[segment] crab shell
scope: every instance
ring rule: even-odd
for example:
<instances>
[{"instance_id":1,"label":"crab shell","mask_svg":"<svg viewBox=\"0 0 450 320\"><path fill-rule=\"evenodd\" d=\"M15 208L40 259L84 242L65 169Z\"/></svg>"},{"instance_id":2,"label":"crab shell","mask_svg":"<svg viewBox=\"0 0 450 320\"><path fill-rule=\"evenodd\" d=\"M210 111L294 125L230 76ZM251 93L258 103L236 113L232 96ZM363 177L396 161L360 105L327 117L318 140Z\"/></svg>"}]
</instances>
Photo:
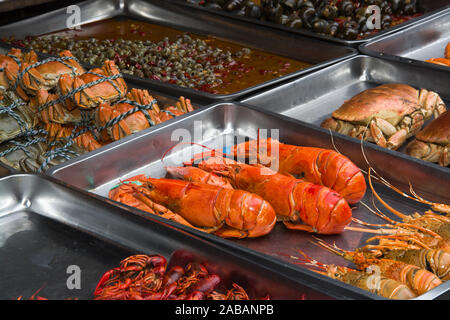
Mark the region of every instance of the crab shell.
<instances>
[{"instance_id":1,"label":"crab shell","mask_svg":"<svg viewBox=\"0 0 450 320\"><path fill-rule=\"evenodd\" d=\"M2 54L0 57L0 68L4 71L0 71L0 91L3 92L9 89L14 83L16 79L20 68L17 62L11 57L7 55ZM17 57L21 62L22 58L22 53L20 49L13 48L8 54Z\"/></svg>"},{"instance_id":2,"label":"crab shell","mask_svg":"<svg viewBox=\"0 0 450 320\"><path fill-rule=\"evenodd\" d=\"M62 75L69 74L76 76L84 73L84 68L79 64L68 50L66 50L60 53L60 57L71 57L74 59L70 59L63 62L57 61L51 61L32 68L24 73L20 81L20 84L23 90L30 96L35 96L40 89L51 90L56 87L59 79ZM24 72L26 68L38 61L36 53L33 50L24 55L24 61L20 68L20 72Z\"/></svg>"},{"instance_id":3,"label":"crab shell","mask_svg":"<svg viewBox=\"0 0 450 320\"><path fill-rule=\"evenodd\" d=\"M54 122L62 124L72 123L76 123L82 120L80 109L68 110L63 103L58 103L49 106L39 112L39 117L41 121L47 124L50 122ZM49 93L47 90L42 89L37 92L36 97L32 98L29 104L32 109L36 112L40 107L48 102L58 99L57 95Z\"/></svg>"},{"instance_id":4,"label":"crab shell","mask_svg":"<svg viewBox=\"0 0 450 320\"><path fill-rule=\"evenodd\" d=\"M136 132L143 130L151 126L151 124L156 124L162 122L157 116L157 115L160 110L157 104L154 104L152 110L148 108L147 113L151 120L150 123L146 116L141 110L126 117L116 124L105 129L107 134L105 137L105 132L100 133L104 139L107 135L114 140L118 140ZM136 107L128 103L124 102L125 103L117 103L113 105L105 104L101 104L97 110L96 115L96 122L98 126L103 126L109 121L128 111ZM145 105L151 103L154 99L147 90L137 89L134 88L127 94L127 98L140 104Z\"/></svg>"},{"instance_id":5,"label":"crab shell","mask_svg":"<svg viewBox=\"0 0 450 320\"><path fill-rule=\"evenodd\" d=\"M321 126L345 134L362 139L363 137L369 141L372 141L383 147L396 150L410 137L418 132L422 127L425 121L429 119L433 116L437 117L446 110L445 105L439 95L431 91L425 89L417 90L410 86L403 84L386 84L371 89L365 90L344 103L341 107L332 113L332 117L322 122Z\"/></svg>"},{"instance_id":6,"label":"crab shell","mask_svg":"<svg viewBox=\"0 0 450 320\"><path fill-rule=\"evenodd\" d=\"M442 166L448 166L450 163L450 111L448 110L430 123L416 135L416 139L409 143L406 149L406 153L414 157L427 161L439 163Z\"/></svg>"},{"instance_id":7,"label":"crab shell","mask_svg":"<svg viewBox=\"0 0 450 320\"><path fill-rule=\"evenodd\" d=\"M110 137L114 140L118 140L136 132L143 130L150 127L150 123L145 116L142 111L138 111L126 117L120 121L116 124L105 129L109 137ZM102 104L97 110L96 117L96 121L100 126L104 125L107 121L111 120L128 111L135 107L127 103L119 103L112 106L107 104ZM148 109L148 113L153 121L155 122L155 117L152 111Z\"/></svg>"},{"instance_id":8,"label":"crab shell","mask_svg":"<svg viewBox=\"0 0 450 320\"><path fill-rule=\"evenodd\" d=\"M381 118L387 121L393 125L397 125L405 115L409 114L419 108L418 102L419 91L414 88L407 85L399 84L385 84L372 89L365 90L344 103L341 107L332 113L332 116L337 119L359 124L366 125L375 117Z\"/></svg>"},{"instance_id":9,"label":"crab shell","mask_svg":"<svg viewBox=\"0 0 450 320\"><path fill-rule=\"evenodd\" d=\"M96 108L102 103L106 103L116 101L123 98L127 91L127 86L124 80L121 76L115 80L104 81L94 85L89 85L89 83L100 79L105 76L121 75L113 61L107 60L101 69L97 67L89 71L93 73L85 73L77 77L73 78L67 74L61 76L58 85L61 95L64 95L68 94L74 90L86 85L86 88L78 92L74 92L66 101L67 108L71 110L77 107L85 109Z\"/></svg>"},{"instance_id":10,"label":"crab shell","mask_svg":"<svg viewBox=\"0 0 450 320\"><path fill-rule=\"evenodd\" d=\"M43 142L38 142L28 146L24 149L20 148L7 154L0 158L0 162L1 162L19 171L28 172L33 172L37 171L41 164L40 157L48 150L47 145ZM0 152L13 148L15 144L11 142L7 142L0 145ZM30 140L24 139L19 139L15 141L24 144Z\"/></svg>"},{"instance_id":11,"label":"crab shell","mask_svg":"<svg viewBox=\"0 0 450 320\"><path fill-rule=\"evenodd\" d=\"M48 132L48 136L49 140L57 141L70 136L75 128L74 126L70 125L63 125L56 123L48 123L45 127L46 131ZM98 142L95 138L92 132L87 132L82 134L74 139L75 143L82 149L86 151L93 151L103 146L103 145Z\"/></svg>"},{"instance_id":12,"label":"crab shell","mask_svg":"<svg viewBox=\"0 0 450 320\"><path fill-rule=\"evenodd\" d=\"M16 107L13 111L23 122L26 126L25 128L21 126L19 122L13 117L7 113L0 113L0 143L8 140L13 139L19 135L25 130L34 128L38 124L38 119L35 115L25 103ZM20 99L15 95L13 91L7 91L3 96L1 101L0 99L0 107L9 105L16 100L20 101Z\"/></svg>"}]
</instances>

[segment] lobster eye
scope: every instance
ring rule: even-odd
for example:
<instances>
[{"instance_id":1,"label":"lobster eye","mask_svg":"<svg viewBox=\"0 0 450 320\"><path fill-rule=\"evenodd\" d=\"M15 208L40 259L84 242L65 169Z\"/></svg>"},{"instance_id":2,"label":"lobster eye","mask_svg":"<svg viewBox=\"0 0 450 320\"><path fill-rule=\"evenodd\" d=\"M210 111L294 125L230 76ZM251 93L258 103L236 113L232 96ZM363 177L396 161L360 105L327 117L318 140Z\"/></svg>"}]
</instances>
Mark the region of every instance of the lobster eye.
<instances>
[{"instance_id":1,"label":"lobster eye","mask_svg":"<svg viewBox=\"0 0 450 320\"><path fill-rule=\"evenodd\" d=\"M234 169L234 173L237 174L239 174L241 170L241 168L239 167L235 167Z\"/></svg>"},{"instance_id":2,"label":"lobster eye","mask_svg":"<svg viewBox=\"0 0 450 320\"><path fill-rule=\"evenodd\" d=\"M147 181L147 186L146 186L149 190L153 190L155 187L152 183L148 182Z\"/></svg>"}]
</instances>

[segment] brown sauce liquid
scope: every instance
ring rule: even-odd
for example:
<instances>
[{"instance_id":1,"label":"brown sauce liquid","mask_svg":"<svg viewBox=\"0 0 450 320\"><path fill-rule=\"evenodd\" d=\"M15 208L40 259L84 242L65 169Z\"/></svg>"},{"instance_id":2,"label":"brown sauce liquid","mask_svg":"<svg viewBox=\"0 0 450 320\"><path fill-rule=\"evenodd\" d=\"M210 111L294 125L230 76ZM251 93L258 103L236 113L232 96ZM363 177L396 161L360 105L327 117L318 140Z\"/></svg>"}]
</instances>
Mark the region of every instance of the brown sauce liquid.
<instances>
[{"instance_id":1,"label":"brown sauce liquid","mask_svg":"<svg viewBox=\"0 0 450 320\"><path fill-rule=\"evenodd\" d=\"M237 65L227 69L227 73L221 76L223 83L219 86L214 87L210 90L203 88L195 88L218 94L230 94L297 71L312 66L310 64L290 59L254 49L250 47L251 54L240 57L234 57ZM68 30L52 33L51 35L63 36L67 38L80 39L84 39L95 38L99 40L111 39L140 40L150 40L157 43L166 37L171 41L175 41L178 36L185 34L185 32L168 27L148 23L134 20L124 20L109 19L84 25L81 30ZM199 38L203 40L210 46L234 53L241 50L243 46L208 36L203 36L195 34L189 34L194 38Z\"/></svg>"}]
</instances>

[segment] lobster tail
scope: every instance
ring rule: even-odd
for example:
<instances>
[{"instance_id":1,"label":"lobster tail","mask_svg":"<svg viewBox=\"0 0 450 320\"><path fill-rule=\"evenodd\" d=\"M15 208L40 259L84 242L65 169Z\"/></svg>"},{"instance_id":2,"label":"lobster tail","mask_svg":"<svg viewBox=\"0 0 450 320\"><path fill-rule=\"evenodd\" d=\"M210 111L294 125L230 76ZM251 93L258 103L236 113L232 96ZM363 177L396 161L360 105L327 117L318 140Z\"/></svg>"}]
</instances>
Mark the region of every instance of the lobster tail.
<instances>
[{"instance_id":1,"label":"lobster tail","mask_svg":"<svg viewBox=\"0 0 450 320\"><path fill-rule=\"evenodd\" d=\"M345 227L351 222L352 214L351 209L348 204L342 196L330 189L326 187L298 180L293 191L293 198L295 202L294 212L299 214L300 220L308 226L285 223L286 226L291 229L302 229L307 231L316 232L320 234L338 234L343 232ZM306 228L310 226L310 231Z\"/></svg>"},{"instance_id":2,"label":"lobster tail","mask_svg":"<svg viewBox=\"0 0 450 320\"><path fill-rule=\"evenodd\" d=\"M228 230L224 229L220 234L223 236L228 234L232 234L236 230L240 230L240 232L244 232L246 237L258 237L269 233L273 228L276 222L276 215L274 210L268 202L256 195L242 190L222 189L216 200L215 207L218 212L225 213L224 218L225 224L235 230Z\"/></svg>"},{"instance_id":3,"label":"lobster tail","mask_svg":"<svg viewBox=\"0 0 450 320\"><path fill-rule=\"evenodd\" d=\"M353 204L359 202L364 197L366 189L367 188L364 176L358 167L346 157L339 153L332 150L321 150L317 156L315 164L318 172L317 176L319 177L317 182L334 190L340 194L346 199L348 203Z\"/></svg>"}]
</instances>

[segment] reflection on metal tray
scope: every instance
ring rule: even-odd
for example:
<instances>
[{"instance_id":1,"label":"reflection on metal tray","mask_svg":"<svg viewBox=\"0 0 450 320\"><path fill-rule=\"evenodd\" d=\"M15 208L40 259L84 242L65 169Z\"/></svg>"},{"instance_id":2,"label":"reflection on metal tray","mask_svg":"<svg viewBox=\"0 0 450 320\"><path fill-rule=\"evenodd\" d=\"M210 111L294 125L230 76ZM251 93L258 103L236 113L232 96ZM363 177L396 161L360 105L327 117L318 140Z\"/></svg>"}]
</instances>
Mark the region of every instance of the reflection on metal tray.
<instances>
[{"instance_id":1,"label":"reflection on metal tray","mask_svg":"<svg viewBox=\"0 0 450 320\"><path fill-rule=\"evenodd\" d=\"M207 8L187 3L186 0L167 0L175 3L186 10L194 11L196 10L211 13L222 17L223 18L231 18L240 21L248 22L256 25L260 25L269 27L293 33L293 34L312 37L348 46L357 47L357 46L372 40L379 39L403 29L404 28L426 20L435 15L440 13L440 11L449 8L449 2L446 0L418 0L419 7L424 14L421 16L391 28L387 29L361 40L345 40L334 37L318 34L308 30L289 28L279 24L252 18L240 16L236 14Z\"/></svg>"},{"instance_id":2,"label":"reflection on metal tray","mask_svg":"<svg viewBox=\"0 0 450 320\"><path fill-rule=\"evenodd\" d=\"M394 61L399 61L420 66L450 71L450 67L441 66L425 62L427 59L444 57L445 46L450 42L450 7L440 14L423 21L384 38L375 40L365 44L361 45L359 49L365 54L372 56L385 58Z\"/></svg>"},{"instance_id":3,"label":"reflection on metal tray","mask_svg":"<svg viewBox=\"0 0 450 320\"><path fill-rule=\"evenodd\" d=\"M193 142L211 147L228 146L247 137L255 139L259 129L279 129L279 138L283 143L329 148L333 148L328 131L309 124L293 120L283 116L260 111L255 108L223 103L198 110L184 118L174 122L167 126L150 131L127 143L118 144L99 153L85 156L52 169L47 174L78 187L107 198L110 189L122 180L138 174L145 174L156 178L165 176L165 166L178 165L187 160L194 154L203 150L199 145L182 144L164 158L164 164L161 160L164 154L180 140ZM296 249L300 249L312 257L324 263L348 265L343 259L321 249L311 243L311 234L303 232L288 230L279 223L270 234L256 239L227 240L186 227L179 226L190 232L229 247L239 247L270 256L272 260L287 264L298 271L305 268L294 265L290 255L299 255ZM370 144L366 144L367 155L377 171L394 184L399 186L411 180L424 182L416 188L419 193L427 195L433 194L442 202L449 201L450 172L441 168L423 166L418 162ZM377 189L381 196L397 209L403 212L425 211L424 207L376 184ZM344 136L338 136L333 140L338 149L361 167L366 167L361 152L359 142ZM325 236L326 240L347 249L363 246L370 235L352 231L345 231L342 235ZM353 212L355 217L370 223L383 223L360 204ZM448 291L450 283L446 283L433 293L434 298ZM363 201L371 204L371 192L368 191ZM386 169L385 163L391 163L390 167Z\"/></svg>"},{"instance_id":4,"label":"reflection on metal tray","mask_svg":"<svg viewBox=\"0 0 450 320\"><path fill-rule=\"evenodd\" d=\"M125 2L110 0L99 0L95 1L87 1L79 4L82 14L80 25L113 17L124 16L177 29L202 35L210 35L217 38L289 58L314 64L310 67L296 71L282 77L276 78L231 94L213 94L180 87L169 83L163 83L168 88L175 88L179 89L192 99L197 96L218 100L239 98L266 87L286 80L291 79L355 55L356 50L327 42L298 35L294 39L291 33L262 26L257 26L247 23L225 18L195 10L191 10L163 1L146 1L134 0ZM16 38L24 37L28 35L38 35L66 29L67 14L64 8L43 15L14 23L0 28L0 37L14 36ZM150 86L158 81L126 75L125 78L139 81Z\"/></svg>"},{"instance_id":5,"label":"reflection on metal tray","mask_svg":"<svg viewBox=\"0 0 450 320\"><path fill-rule=\"evenodd\" d=\"M283 267L269 261L238 251L228 251L199 238L180 231L175 228L157 221L147 214L138 213L134 215L120 208L81 191L75 190L51 179L35 175L14 175L0 179L0 281L0 299L16 299L21 295L25 300L41 289L38 295L51 299L64 299L69 298L92 299L94 289L104 272L118 265L120 261L128 256L140 253L164 255L171 263L182 266L191 261L207 264L208 269L220 276L224 285L229 288L232 282L237 282L246 288L251 297L262 297L268 294L274 299L298 299L303 296L309 299L352 298L371 298L369 293L349 291L345 286L334 286L331 282L318 279L316 274L309 272L300 273L288 270L282 276ZM68 278L72 273L67 272L68 266L77 266L81 269L80 289L68 289L67 284ZM326 293L321 293L320 287L327 288Z\"/></svg>"},{"instance_id":6,"label":"reflection on metal tray","mask_svg":"<svg viewBox=\"0 0 450 320\"><path fill-rule=\"evenodd\" d=\"M366 56L357 56L308 75L301 79L294 80L279 86L254 95L240 102L263 109L282 114L288 117L301 120L318 126L348 99L365 90L386 83L405 83L418 89L423 88L439 93L448 108L450 104L450 74L444 70L426 70L413 64L403 64L396 61L392 61ZM438 167L438 165L415 159L425 167ZM404 152L405 145L394 153ZM333 131L333 135L341 135ZM351 138L356 141L356 138Z\"/></svg>"}]
</instances>

